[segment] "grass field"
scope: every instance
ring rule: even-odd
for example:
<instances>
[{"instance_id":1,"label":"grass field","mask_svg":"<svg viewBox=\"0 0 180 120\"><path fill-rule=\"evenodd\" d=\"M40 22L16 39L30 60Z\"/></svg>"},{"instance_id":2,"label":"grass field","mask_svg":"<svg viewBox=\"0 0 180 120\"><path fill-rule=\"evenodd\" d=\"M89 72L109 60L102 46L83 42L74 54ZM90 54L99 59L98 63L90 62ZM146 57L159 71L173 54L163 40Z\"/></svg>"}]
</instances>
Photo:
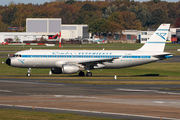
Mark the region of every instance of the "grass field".
<instances>
[{"instance_id":1,"label":"grass field","mask_svg":"<svg viewBox=\"0 0 180 120\"><path fill-rule=\"evenodd\" d=\"M78 74L62 74L49 76L48 74L50 70L51 69L32 69L32 76L29 78L48 79L58 79L62 78L68 80L69 79L72 81L60 81L63 82L75 83L88 84L130 84L132 83L126 82L118 82L116 81L112 82L97 81L93 81L94 79L99 80L113 80L115 75L117 76L117 80L176 80L180 80L180 73L179 75L180 67L180 62L171 62L159 63L155 62L157 63L152 63L144 65L134 67L119 69L105 69L99 70L101 69L91 70L92 74L93 72L93 77L79 77ZM31 46L34 49L70 49L103 49L101 48L117 50L118 49L136 49L140 48L143 44L122 44L118 43L120 44L97 44L91 45L93 44L83 45L66 45L65 44L63 48L58 48L58 46L54 47L36 46ZM17 68L11 67L5 64L1 64L0 67L0 77L3 78L26 78L27 69L23 68ZM4 51L0 53L0 55L4 56L8 54L14 52L4 52L7 51L15 50L17 51L25 49L29 49L30 46L23 47L24 46L5 46L7 45L0 47L0 51ZM166 46L166 50L171 50L174 55L180 55L180 54L177 50L180 46L176 44L167 44ZM145 84L144 82L138 83L140 82L133 82L132 84ZM149 82L146 83L149 84L159 84L160 82L153 83ZM169 84L180 84L178 81L174 82ZM7 59L5 58L0 58L0 61L4 61ZM85 81L80 81L75 81L76 79L81 79ZM163 82L160 84L168 84Z\"/></svg>"},{"instance_id":2,"label":"grass field","mask_svg":"<svg viewBox=\"0 0 180 120\"><path fill-rule=\"evenodd\" d=\"M138 49L144 44L136 43L132 44L122 43L111 43L107 44L83 44L79 45L79 44L64 45L63 44L61 48L57 45L53 47L39 46L34 46L26 45L28 46L16 45L0 45L0 51L5 50L26 50L31 48L36 49L80 49L80 50L84 49L91 50L100 50L104 48L106 49L104 50L133 50ZM175 49L180 49L180 45L178 44L166 44L166 45L165 49L167 50L171 49L172 51L172 49L177 50Z\"/></svg>"},{"instance_id":3,"label":"grass field","mask_svg":"<svg viewBox=\"0 0 180 120\"><path fill-rule=\"evenodd\" d=\"M81 116L76 114L72 114L58 113L52 113L42 112L28 111L16 110L0 109L0 120L116 120L114 119L105 118L91 117ZM123 120L122 118L121 120Z\"/></svg>"}]
</instances>

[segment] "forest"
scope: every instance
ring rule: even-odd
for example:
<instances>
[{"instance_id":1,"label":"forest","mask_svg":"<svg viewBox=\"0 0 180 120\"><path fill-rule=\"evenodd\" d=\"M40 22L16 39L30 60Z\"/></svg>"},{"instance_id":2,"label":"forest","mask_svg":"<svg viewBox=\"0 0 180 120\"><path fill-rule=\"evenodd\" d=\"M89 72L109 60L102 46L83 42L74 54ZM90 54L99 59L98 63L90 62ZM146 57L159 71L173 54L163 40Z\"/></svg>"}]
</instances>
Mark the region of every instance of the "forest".
<instances>
[{"instance_id":1,"label":"forest","mask_svg":"<svg viewBox=\"0 0 180 120\"><path fill-rule=\"evenodd\" d=\"M12 2L5 6L0 6L0 32L4 32L11 31L7 28L12 27L26 27L26 18L62 18L62 24L89 24L89 32L94 33L102 33L102 32L106 33L110 32L112 33L127 29L130 30L153 30L157 28L161 23L171 23L171 27L180 27L180 1L175 3L173 2L167 2L159 0L153 0L146 2L136 2L133 0L116 0L94 1L78 1L70 0L66 1L62 0L51 0L51 2L47 2L43 4L30 4L32 3L26 4L15 4ZM18 30L21 31L23 30Z\"/></svg>"}]
</instances>

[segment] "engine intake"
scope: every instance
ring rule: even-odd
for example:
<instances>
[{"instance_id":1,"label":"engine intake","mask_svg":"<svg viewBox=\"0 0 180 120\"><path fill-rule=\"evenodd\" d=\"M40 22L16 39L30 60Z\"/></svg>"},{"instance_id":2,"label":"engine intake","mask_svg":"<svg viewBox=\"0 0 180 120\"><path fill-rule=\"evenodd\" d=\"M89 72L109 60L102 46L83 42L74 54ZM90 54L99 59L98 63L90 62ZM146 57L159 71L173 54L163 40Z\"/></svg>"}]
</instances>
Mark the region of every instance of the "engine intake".
<instances>
[{"instance_id":1,"label":"engine intake","mask_svg":"<svg viewBox=\"0 0 180 120\"><path fill-rule=\"evenodd\" d=\"M67 74L71 74L76 73L81 70L80 69L77 65L66 65L68 64L62 66L62 73Z\"/></svg>"}]
</instances>

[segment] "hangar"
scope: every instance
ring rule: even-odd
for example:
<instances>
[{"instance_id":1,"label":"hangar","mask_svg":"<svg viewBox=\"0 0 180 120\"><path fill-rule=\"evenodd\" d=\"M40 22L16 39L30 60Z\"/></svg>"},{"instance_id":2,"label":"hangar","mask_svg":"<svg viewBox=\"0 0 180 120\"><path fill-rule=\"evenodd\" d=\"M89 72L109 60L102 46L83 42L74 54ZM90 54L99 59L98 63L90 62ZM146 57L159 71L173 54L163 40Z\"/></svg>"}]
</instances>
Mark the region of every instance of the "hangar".
<instances>
[{"instance_id":1,"label":"hangar","mask_svg":"<svg viewBox=\"0 0 180 120\"><path fill-rule=\"evenodd\" d=\"M57 37L58 34L62 34L61 35L60 39L65 39L70 40L68 39L83 38L88 38L90 37L90 33L88 33L88 25L84 24L62 24L61 18L26 18L26 32L0 32L0 43L4 43L8 41L18 42L29 41L38 40L43 37L43 39L45 39L49 41L56 41L58 40Z\"/></svg>"},{"instance_id":2,"label":"hangar","mask_svg":"<svg viewBox=\"0 0 180 120\"><path fill-rule=\"evenodd\" d=\"M50 40L54 36L57 34L61 34L61 39L67 39L84 38L89 38L90 34L89 32L88 34L88 25L69 24L61 24L61 18L27 18L26 21L26 32L41 34L43 37Z\"/></svg>"}]
</instances>

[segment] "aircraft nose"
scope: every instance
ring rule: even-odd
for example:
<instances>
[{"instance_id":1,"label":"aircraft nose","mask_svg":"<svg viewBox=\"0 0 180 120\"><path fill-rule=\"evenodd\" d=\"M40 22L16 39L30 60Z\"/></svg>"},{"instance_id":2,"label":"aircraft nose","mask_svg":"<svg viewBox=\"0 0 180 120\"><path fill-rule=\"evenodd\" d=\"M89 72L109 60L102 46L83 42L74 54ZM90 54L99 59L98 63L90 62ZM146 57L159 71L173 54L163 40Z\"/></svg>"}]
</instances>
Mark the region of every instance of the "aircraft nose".
<instances>
[{"instance_id":1,"label":"aircraft nose","mask_svg":"<svg viewBox=\"0 0 180 120\"><path fill-rule=\"evenodd\" d=\"M6 60L6 64L10 66L11 64L11 59L9 58Z\"/></svg>"}]
</instances>

